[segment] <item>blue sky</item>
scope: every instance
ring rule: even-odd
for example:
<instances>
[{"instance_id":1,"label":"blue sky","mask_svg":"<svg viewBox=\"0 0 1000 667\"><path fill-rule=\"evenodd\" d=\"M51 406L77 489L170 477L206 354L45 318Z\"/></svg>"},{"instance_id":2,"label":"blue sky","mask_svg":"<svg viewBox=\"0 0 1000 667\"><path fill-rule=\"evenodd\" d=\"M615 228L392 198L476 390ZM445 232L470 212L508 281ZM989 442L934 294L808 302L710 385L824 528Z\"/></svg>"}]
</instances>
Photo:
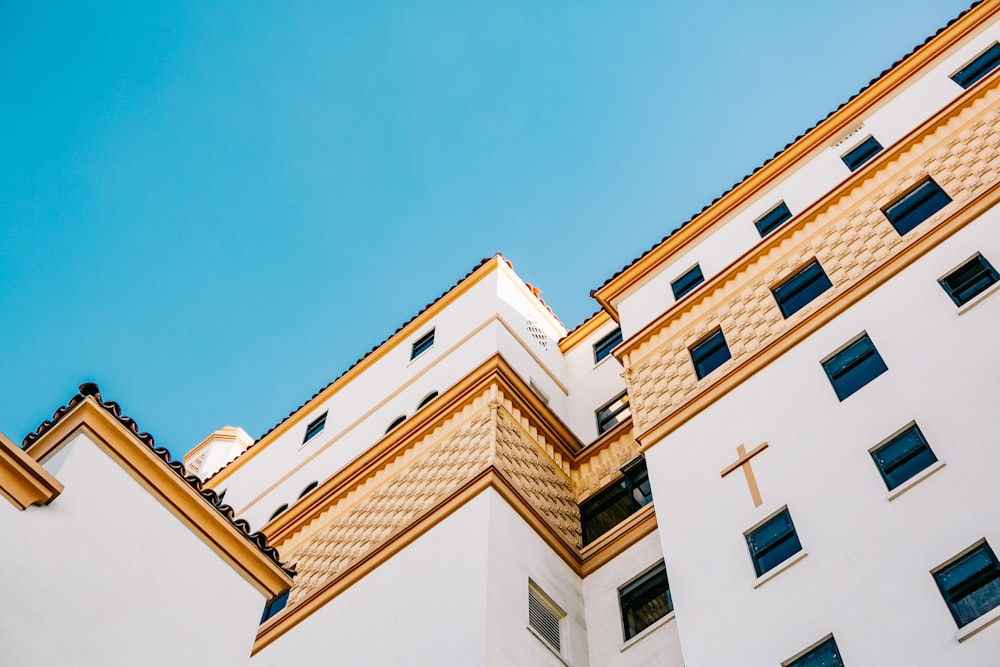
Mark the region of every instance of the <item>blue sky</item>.
<instances>
[{"instance_id":1,"label":"blue sky","mask_svg":"<svg viewBox=\"0 0 1000 667\"><path fill-rule=\"evenodd\" d=\"M71 396L81 381L93 380L177 457L222 425L240 425L256 438L457 280L482 258L501 251L571 328L597 309L588 292L773 154L969 5L966 0L785 0L770 2L526 2L2 3L0 11L0 429L17 442Z\"/></svg>"}]
</instances>

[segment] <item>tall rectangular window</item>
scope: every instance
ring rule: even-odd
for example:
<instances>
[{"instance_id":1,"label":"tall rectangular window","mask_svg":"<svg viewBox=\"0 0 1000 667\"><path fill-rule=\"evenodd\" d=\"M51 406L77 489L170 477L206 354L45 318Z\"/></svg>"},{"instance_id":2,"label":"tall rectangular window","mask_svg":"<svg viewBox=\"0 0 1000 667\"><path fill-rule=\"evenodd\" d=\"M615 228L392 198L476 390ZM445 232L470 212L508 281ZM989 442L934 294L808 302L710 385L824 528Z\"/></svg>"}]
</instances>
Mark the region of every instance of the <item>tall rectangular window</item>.
<instances>
[{"instance_id":1,"label":"tall rectangular window","mask_svg":"<svg viewBox=\"0 0 1000 667\"><path fill-rule=\"evenodd\" d=\"M852 172L858 169L884 149L881 145L874 137L870 136L845 154L841 158L845 164Z\"/></svg>"},{"instance_id":2,"label":"tall rectangular window","mask_svg":"<svg viewBox=\"0 0 1000 667\"><path fill-rule=\"evenodd\" d=\"M1000 564L990 546L983 540L979 545L932 573L942 595L958 626L964 626L1000 605Z\"/></svg>"},{"instance_id":3,"label":"tall rectangular window","mask_svg":"<svg viewBox=\"0 0 1000 667\"><path fill-rule=\"evenodd\" d=\"M802 549L787 507L780 512L757 527L748 532L745 536L756 573L760 577Z\"/></svg>"},{"instance_id":4,"label":"tall rectangular window","mask_svg":"<svg viewBox=\"0 0 1000 667\"><path fill-rule=\"evenodd\" d=\"M676 301L679 300L705 280L699 264L697 264L672 282L671 287Z\"/></svg>"},{"instance_id":5,"label":"tall rectangular window","mask_svg":"<svg viewBox=\"0 0 1000 667\"><path fill-rule=\"evenodd\" d=\"M693 346L689 350L695 369L697 378L701 379L730 359L731 354L722 331L721 327L709 336Z\"/></svg>"},{"instance_id":6,"label":"tall rectangular window","mask_svg":"<svg viewBox=\"0 0 1000 667\"><path fill-rule=\"evenodd\" d=\"M583 546L587 545L619 524L627 518L652 501L651 488L645 461L641 456L621 468L622 478L596 494L583 503L580 508Z\"/></svg>"},{"instance_id":7,"label":"tall rectangular window","mask_svg":"<svg viewBox=\"0 0 1000 667\"><path fill-rule=\"evenodd\" d=\"M303 440L303 444L318 434L324 429L327 416L326 412L308 425Z\"/></svg>"},{"instance_id":8,"label":"tall rectangular window","mask_svg":"<svg viewBox=\"0 0 1000 667\"><path fill-rule=\"evenodd\" d=\"M627 641L673 610L667 575L663 562L619 589L619 601L622 618L624 639Z\"/></svg>"},{"instance_id":9,"label":"tall rectangular window","mask_svg":"<svg viewBox=\"0 0 1000 667\"><path fill-rule=\"evenodd\" d=\"M968 88L994 70L1000 63L1000 44L995 43L953 75L950 78L963 88Z\"/></svg>"},{"instance_id":10,"label":"tall rectangular window","mask_svg":"<svg viewBox=\"0 0 1000 667\"><path fill-rule=\"evenodd\" d=\"M628 408L628 392L625 390L600 407L594 413L597 417L597 434L599 435L613 428L625 420L631 413Z\"/></svg>"},{"instance_id":11,"label":"tall rectangular window","mask_svg":"<svg viewBox=\"0 0 1000 667\"><path fill-rule=\"evenodd\" d=\"M620 328L616 328L615 330L608 334L593 345L594 358L596 364L611 354L612 350L622 342L622 333Z\"/></svg>"},{"instance_id":12,"label":"tall rectangular window","mask_svg":"<svg viewBox=\"0 0 1000 667\"><path fill-rule=\"evenodd\" d=\"M908 427L871 451L871 455L889 490L892 490L911 478L918 473L935 463L937 459L916 423Z\"/></svg>"},{"instance_id":13,"label":"tall rectangular window","mask_svg":"<svg viewBox=\"0 0 1000 667\"><path fill-rule=\"evenodd\" d=\"M1000 275L997 271L980 253L938 281L941 286L957 306L962 306L1000 280Z\"/></svg>"},{"instance_id":14,"label":"tall rectangular window","mask_svg":"<svg viewBox=\"0 0 1000 667\"><path fill-rule=\"evenodd\" d=\"M793 216L784 201L781 202L754 222L754 224L762 238L777 228Z\"/></svg>"},{"instance_id":15,"label":"tall rectangular window","mask_svg":"<svg viewBox=\"0 0 1000 667\"><path fill-rule=\"evenodd\" d=\"M839 400L844 400L888 369L867 334L863 335L821 363L832 385Z\"/></svg>"},{"instance_id":16,"label":"tall rectangular window","mask_svg":"<svg viewBox=\"0 0 1000 667\"><path fill-rule=\"evenodd\" d=\"M812 262L776 287L771 290L783 315L786 319L823 293L833 285L817 260L813 260Z\"/></svg>"},{"instance_id":17,"label":"tall rectangular window","mask_svg":"<svg viewBox=\"0 0 1000 667\"><path fill-rule=\"evenodd\" d=\"M431 329L428 333L422 336L412 343L411 354L411 360L415 358L434 345L435 330Z\"/></svg>"},{"instance_id":18,"label":"tall rectangular window","mask_svg":"<svg viewBox=\"0 0 1000 667\"><path fill-rule=\"evenodd\" d=\"M918 185L889 205L882 209L883 213L899 234L904 235L947 205L952 200L934 180L928 177Z\"/></svg>"},{"instance_id":19,"label":"tall rectangular window","mask_svg":"<svg viewBox=\"0 0 1000 667\"><path fill-rule=\"evenodd\" d=\"M831 635L830 637L798 657L789 661L782 663L782 667L845 667L834 639Z\"/></svg>"},{"instance_id":20,"label":"tall rectangular window","mask_svg":"<svg viewBox=\"0 0 1000 667\"><path fill-rule=\"evenodd\" d=\"M541 639L547 643L556 653L562 653L562 641L561 632L562 620L566 614L533 582L529 580L528 601L528 613L529 625Z\"/></svg>"}]
</instances>

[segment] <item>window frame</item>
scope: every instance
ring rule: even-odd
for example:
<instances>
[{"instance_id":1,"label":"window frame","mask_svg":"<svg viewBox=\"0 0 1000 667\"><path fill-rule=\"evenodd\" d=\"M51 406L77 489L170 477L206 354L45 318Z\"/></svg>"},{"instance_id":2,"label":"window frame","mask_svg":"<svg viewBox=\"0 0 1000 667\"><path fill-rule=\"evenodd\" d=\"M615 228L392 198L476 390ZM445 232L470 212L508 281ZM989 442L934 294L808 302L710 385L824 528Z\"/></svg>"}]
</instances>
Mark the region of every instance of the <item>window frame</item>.
<instances>
[{"instance_id":1,"label":"window frame","mask_svg":"<svg viewBox=\"0 0 1000 667\"><path fill-rule=\"evenodd\" d=\"M995 42L986 48L956 71L948 78L964 89L968 89L991 73L1000 66L1000 43Z\"/></svg>"},{"instance_id":2,"label":"window frame","mask_svg":"<svg viewBox=\"0 0 1000 667\"><path fill-rule=\"evenodd\" d=\"M621 327L617 327L612 331L593 344L594 361L595 365L609 356L613 356L611 351L623 341Z\"/></svg>"},{"instance_id":3,"label":"window frame","mask_svg":"<svg viewBox=\"0 0 1000 667\"><path fill-rule=\"evenodd\" d=\"M431 328L430 331L422 335L413 342L411 346L411 355L410 360L412 361L434 346L435 338L436 328Z\"/></svg>"},{"instance_id":4,"label":"window frame","mask_svg":"<svg viewBox=\"0 0 1000 667\"><path fill-rule=\"evenodd\" d=\"M842 402L869 384L875 379L888 371L888 367L877 347L874 344L867 332L863 332L820 361L822 367L839 401ZM860 367L873 356L877 359L882 368L868 377L865 381L852 388L837 386L839 382L851 372ZM835 369L831 369L831 364L839 357L846 354L851 348L865 340L871 348L867 351L857 355Z\"/></svg>"},{"instance_id":5,"label":"window frame","mask_svg":"<svg viewBox=\"0 0 1000 667\"><path fill-rule=\"evenodd\" d=\"M595 413L598 437L611 430L631 415L630 404L628 400L613 410L609 410L620 402L622 398L628 399L628 393L626 389L598 408ZM617 420L618 415L626 411L629 413ZM607 411L602 420L602 413ZM615 421L608 423L613 418Z\"/></svg>"},{"instance_id":6,"label":"window frame","mask_svg":"<svg viewBox=\"0 0 1000 667\"><path fill-rule=\"evenodd\" d=\"M266 602L260 622L261 625L276 615L286 607L291 588L290 589L272 599Z\"/></svg>"},{"instance_id":7,"label":"window frame","mask_svg":"<svg viewBox=\"0 0 1000 667\"><path fill-rule=\"evenodd\" d=\"M623 641L628 642L646 631L674 611L669 585L669 581L663 560L656 563L618 588L619 611L622 623ZM661 596L665 597L666 611L640 627L633 623L635 613L654 600ZM651 588L658 593L645 600L643 594L648 593ZM659 581L662 577L662 593L660 592Z\"/></svg>"},{"instance_id":8,"label":"window frame","mask_svg":"<svg viewBox=\"0 0 1000 667\"><path fill-rule=\"evenodd\" d=\"M996 604L965 620L958 607L959 603L988 586L1000 581L1000 562L985 538L983 538L948 561L930 571L947 606L959 628L963 628L985 615L1000 607L1000 593L995 593ZM946 586L944 579L962 564L969 561L981 552L990 562L987 567L950 586ZM951 591L965 593L957 601L953 599ZM969 585L970 580L980 585L972 590Z\"/></svg>"},{"instance_id":9,"label":"window frame","mask_svg":"<svg viewBox=\"0 0 1000 667\"><path fill-rule=\"evenodd\" d=\"M833 288L833 284L818 260L815 258L778 284L771 288L771 292L784 318L787 319L799 311L828 290ZM815 285L825 283L825 287L816 292L810 291ZM797 299L804 293L810 295L804 302ZM810 271L811 275L805 276Z\"/></svg>"},{"instance_id":10,"label":"window frame","mask_svg":"<svg viewBox=\"0 0 1000 667\"><path fill-rule=\"evenodd\" d=\"M851 172L855 172L884 150L884 148L881 144L873 135L869 135L868 137L858 143L852 148L842 155L841 159Z\"/></svg>"},{"instance_id":11,"label":"window frame","mask_svg":"<svg viewBox=\"0 0 1000 667\"><path fill-rule=\"evenodd\" d=\"M892 491L901 486L938 462L936 455L916 422L912 421L870 449L869 452L888 490ZM915 436L918 446L904 452L893 460L887 461L884 453L888 450L900 445L910 436ZM925 463L918 468L913 465L907 465L919 459ZM901 469L908 471L905 477L894 474ZM928 461L924 451L931 457Z\"/></svg>"},{"instance_id":12,"label":"window frame","mask_svg":"<svg viewBox=\"0 0 1000 667\"><path fill-rule=\"evenodd\" d=\"M618 478L592 495L580 504L581 534L581 544L585 547L599 539L634 514L653 501L647 466L644 458L640 455L621 468L622 477ZM611 518L612 522L599 533L590 529L598 519L617 506L624 511L624 516Z\"/></svg>"},{"instance_id":13,"label":"window frame","mask_svg":"<svg viewBox=\"0 0 1000 667\"><path fill-rule=\"evenodd\" d=\"M724 334L721 326L688 348L690 358L694 366L697 379L700 380L706 377L732 359L732 354ZM704 365L718 350L724 348L726 351L726 358L718 361L715 365L710 368L704 369ZM717 344L699 359L700 353L717 335L721 340L721 347Z\"/></svg>"},{"instance_id":14,"label":"window frame","mask_svg":"<svg viewBox=\"0 0 1000 667\"><path fill-rule=\"evenodd\" d=\"M945 275L938 279L938 283L956 306L960 308L974 301L981 295L1000 282L1000 273L980 252L977 253L958 266L954 268ZM951 286L948 281L957 273L963 270L978 260L979 260L981 271L974 276L974 280L965 280L960 286ZM977 288L976 283L984 273L992 282ZM965 295L965 290L976 289L971 294ZM970 288L969 283L973 283Z\"/></svg>"},{"instance_id":15,"label":"window frame","mask_svg":"<svg viewBox=\"0 0 1000 667\"><path fill-rule=\"evenodd\" d=\"M305 431L302 443L303 445L314 438L325 429L326 420L328 415L328 411L325 411L324 413L309 423Z\"/></svg>"},{"instance_id":16,"label":"window frame","mask_svg":"<svg viewBox=\"0 0 1000 667\"><path fill-rule=\"evenodd\" d=\"M688 294L695 290L698 286L705 282L705 278L699 263L696 264L684 272L670 283L671 288L675 301L679 301Z\"/></svg>"},{"instance_id":17,"label":"window frame","mask_svg":"<svg viewBox=\"0 0 1000 667\"><path fill-rule=\"evenodd\" d=\"M780 201L763 214L754 220L753 223L761 238L764 238L784 224L794 216L784 200Z\"/></svg>"},{"instance_id":18,"label":"window frame","mask_svg":"<svg viewBox=\"0 0 1000 667\"><path fill-rule=\"evenodd\" d=\"M845 667L842 656L833 634L830 634L798 654L781 663L781 667ZM810 661L818 657L823 658L820 651L828 648L832 643L833 653L837 661L836 663L814 663Z\"/></svg>"},{"instance_id":19,"label":"window frame","mask_svg":"<svg viewBox=\"0 0 1000 667\"><path fill-rule=\"evenodd\" d=\"M754 569L758 578L767 574L803 550L801 543L787 506L785 506L743 533ZM778 537L759 545L755 541L755 535L784 519L787 524L785 533ZM766 566L760 561L766 556L792 540L797 547L780 560Z\"/></svg>"},{"instance_id":20,"label":"window frame","mask_svg":"<svg viewBox=\"0 0 1000 667\"><path fill-rule=\"evenodd\" d=\"M883 214L900 236L904 236L942 210L954 200L931 176L927 176L889 203L880 209Z\"/></svg>"},{"instance_id":21,"label":"window frame","mask_svg":"<svg viewBox=\"0 0 1000 667\"><path fill-rule=\"evenodd\" d=\"M528 582L528 629L541 641L559 656L565 656L563 649L564 643L564 620L568 614L529 577ZM555 626L555 644L549 636L551 629L544 626L541 621L547 621ZM540 612L547 612L551 618L540 618Z\"/></svg>"}]
</instances>

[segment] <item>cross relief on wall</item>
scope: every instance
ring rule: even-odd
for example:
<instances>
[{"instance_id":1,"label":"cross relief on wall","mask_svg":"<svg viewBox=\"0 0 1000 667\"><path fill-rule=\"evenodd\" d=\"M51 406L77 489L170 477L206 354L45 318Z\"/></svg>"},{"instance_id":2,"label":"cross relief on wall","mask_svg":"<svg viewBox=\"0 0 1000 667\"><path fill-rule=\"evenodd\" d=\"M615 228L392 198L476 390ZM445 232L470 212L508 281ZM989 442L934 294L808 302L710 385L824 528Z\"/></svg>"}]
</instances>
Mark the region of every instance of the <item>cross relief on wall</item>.
<instances>
[{"instance_id":1,"label":"cross relief on wall","mask_svg":"<svg viewBox=\"0 0 1000 667\"><path fill-rule=\"evenodd\" d=\"M721 472L722 479L738 468L742 468L750 493L752 499L755 507L759 507L762 503L762 499L751 465L751 459L769 447L767 442L763 442L752 450L747 452L745 445L741 444L737 447L737 460L725 468Z\"/></svg>"}]
</instances>

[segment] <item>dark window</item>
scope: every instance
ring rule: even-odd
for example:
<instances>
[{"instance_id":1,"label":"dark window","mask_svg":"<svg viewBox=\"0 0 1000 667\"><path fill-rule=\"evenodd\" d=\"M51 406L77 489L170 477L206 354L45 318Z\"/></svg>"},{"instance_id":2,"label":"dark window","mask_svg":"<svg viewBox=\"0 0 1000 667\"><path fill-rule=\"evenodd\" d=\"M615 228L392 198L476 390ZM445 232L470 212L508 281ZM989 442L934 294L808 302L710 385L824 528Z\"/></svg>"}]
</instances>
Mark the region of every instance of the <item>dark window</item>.
<instances>
[{"instance_id":1,"label":"dark window","mask_svg":"<svg viewBox=\"0 0 1000 667\"><path fill-rule=\"evenodd\" d=\"M428 404L440 394L436 391L433 391L424 397L419 403L416 409L418 410L422 408Z\"/></svg>"},{"instance_id":2,"label":"dark window","mask_svg":"<svg viewBox=\"0 0 1000 667\"><path fill-rule=\"evenodd\" d=\"M787 508L746 534L746 538L750 553L757 575L761 576L801 550L801 546Z\"/></svg>"},{"instance_id":3,"label":"dark window","mask_svg":"<svg viewBox=\"0 0 1000 667\"><path fill-rule=\"evenodd\" d=\"M855 171L884 149L879 142L873 137L869 137L842 156L842 160L851 171Z\"/></svg>"},{"instance_id":4,"label":"dark window","mask_svg":"<svg viewBox=\"0 0 1000 667\"><path fill-rule=\"evenodd\" d=\"M936 462L937 459L919 428L914 424L871 452L873 458L889 490L893 489Z\"/></svg>"},{"instance_id":5,"label":"dark window","mask_svg":"<svg viewBox=\"0 0 1000 667\"><path fill-rule=\"evenodd\" d=\"M753 222L762 238L788 220L793 216L784 201L777 205L758 219Z\"/></svg>"},{"instance_id":6,"label":"dark window","mask_svg":"<svg viewBox=\"0 0 1000 667\"><path fill-rule=\"evenodd\" d=\"M671 287L676 300L680 299L704 281L704 277L700 265L696 265L671 283Z\"/></svg>"},{"instance_id":7,"label":"dark window","mask_svg":"<svg viewBox=\"0 0 1000 667\"><path fill-rule=\"evenodd\" d=\"M912 230L922 222L951 202L951 198L942 190L935 181L928 177L913 189L882 210L883 213L899 234L903 235Z\"/></svg>"},{"instance_id":8,"label":"dark window","mask_svg":"<svg viewBox=\"0 0 1000 667\"><path fill-rule=\"evenodd\" d=\"M836 393L838 399L842 401L854 393L888 369L881 357L868 336L864 335L821 363Z\"/></svg>"},{"instance_id":9,"label":"dark window","mask_svg":"<svg viewBox=\"0 0 1000 667\"><path fill-rule=\"evenodd\" d=\"M976 256L943 278L938 281L957 306L962 306L992 285L1000 281L1000 276L997 271L980 253Z\"/></svg>"},{"instance_id":10,"label":"dark window","mask_svg":"<svg viewBox=\"0 0 1000 667\"><path fill-rule=\"evenodd\" d=\"M831 637L800 657L788 663L783 663L783 667L845 667L834 639L835 638Z\"/></svg>"},{"instance_id":11,"label":"dark window","mask_svg":"<svg viewBox=\"0 0 1000 667\"><path fill-rule=\"evenodd\" d=\"M818 261L815 260L772 290L782 315L786 318L792 315L828 289L833 286Z\"/></svg>"},{"instance_id":12,"label":"dark window","mask_svg":"<svg viewBox=\"0 0 1000 667\"><path fill-rule=\"evenodd\" d=\"M672 611L673 607L665 568L662 562L655 567L632 582L619 589L619 599L623 625L624 639L627 641Z\"/></svg>"},{"instance_id":13,"label":"dark window","mask_svg":"<svg viewBox=\"0 0 1000 667\"><path fill-rule=\"evenodd\" d=\"M265 606L260 622L262 624L269 619L285 608L290 591L286 591L277 597L268 602Z\"/></svg>"},{"instance_id":14,"label":"dark window","mask_svg":"<svg viewBox=\"0 0 1000 667\"><path fill-rule=\"evenodd\" d=\"M652 501L652 495L645 460L639 457L621 469L623 478L596 494L581 505L581 516L583 545L586 546Z\"/></svg>"},{"instance_id":15,"label":"dark window","mask_svg":"<svg viewBox=\"0 0 1000 667\"><path fill-rule=\"evenodd\" d=\"M311 439L323 430L325 426L325 422L327 417L327 413L324 413L308 425L303 439L303 443Z\"/></svg>"},{"instance_id":16,"label":"dark window","mask_svg":"<svg viewBox=\"0 0 1000 667\"><path fill-rule=\"evenodd\" d=\"M972 550L934 573L935 580L958 626L962 627L1000 605L1000 565L990 546L985 541Z\"/></svg>"},{"instance_id":17,"label":"dark window","mask_svg":"<svg viewBox=\"0 0 1000 667\"><path fill-rule=\"evenodd\" d=\"M411 360L415 358L428 349L433 346L434 342L435 331L433 328L432 330L415 341L412 345L411 356Z\"/></svg>"},{"instance_id":18,"label":"dark window","mask_svg":"<svg viewBox=\"0 0 1000 667\"><path fill-rule=\"evenodd\" d=\"M318 481L314 481L310 483L300 492L299 497L300 499L307 495L307 494L318 486Z\"/></svg>"},{"instance_id":19,"label":"dark window","mask_svg":"<svg viewBox=\"0 0 1000 667\"><path fill-rule=\"evenodd\" d=\"M732 357L723 334L721 328L689 349L698 379L703 378Z\"/></svg>"},{"instance_id":20,"label":"dark window","mask_svg":"<svg viewBox=\"0 0 1000 667\"><path fill-rule=\"evenodd\" d=\"M286 503L278 507L272 514L269 519L269 521L273 520L288 509L289 505Z\"/></svg>"},{"instance_id":21,"label":"dark window","mask_svg":"<svg viewBox=\"0 0 1000 667\"><path fill-rule=\"evenodd\" d=\"M610 355L611 351L622 342L622 333L619 327L597 342L593 346L595 363L599 362L606 357Z\"/></svg>"},{"instance_id":22,"label":"dark window","mask_svg":"<svg viewBox=\"0 0 1000 667\"><path fill-rule=\"evenodd\" d=\"M406 415L400 415L390 423L385 432L386 434L388 433L403 423L407 419Z\"/></svg>"},{"instance_id":23,"label":"dark window","mask_svg":"<svg viewBox=\"0 0 1000 667\"><path fill-rule=\"evenodd\" d=\"M629 402L627 392L622 393L600 408L595 412L597 423L598 435L602 434L621 422L630 415Z\"/></svg>"},{"instance_id":24,"label":"dark window","mask_svg":"<svg viewBox=\"0 0 1000 667\"><path fill-rule=\"evenodd\" d=\"M1000 63L1000 44L994 43L991 47L981 54L960 70L950 77L963 88L968 88L994 70Z\"/></svg>"}]
</instances>

